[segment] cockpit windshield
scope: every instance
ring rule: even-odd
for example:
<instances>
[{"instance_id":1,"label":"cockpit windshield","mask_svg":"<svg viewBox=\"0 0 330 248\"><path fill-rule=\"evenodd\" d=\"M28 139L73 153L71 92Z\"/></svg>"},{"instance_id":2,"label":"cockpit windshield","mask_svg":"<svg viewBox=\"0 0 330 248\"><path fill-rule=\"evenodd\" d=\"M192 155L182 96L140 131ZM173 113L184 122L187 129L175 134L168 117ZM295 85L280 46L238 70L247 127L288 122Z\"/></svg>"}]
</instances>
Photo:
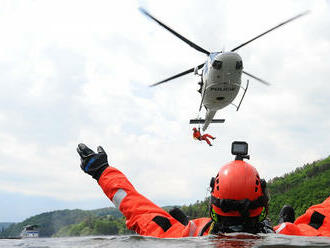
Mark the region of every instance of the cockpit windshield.
<instances>
[{"instance_id":1,"label":"cockpit windshield","mask_svg":"<svg viewBox=\"0 0 330 248\"><path fill-rule=\"evenodd\" d=\"M241 61L237 61L236 64L236 69L242 69L243 67L243 62Z\"/></svg>"},{"instance_id":2,"label":"cockpit windshield","mask_svg":"<svg viewBox=\"0 0 330 248\"><path fill-rule=\"evenodd\" d=\"M211 61L210 61L213 68L217 70L220 70L222 66L222 63L224 62L217 60L216 59L216 55L220 54L217 52L214 53L211 53L209 56Z\"/></svg>"},{"instance_id":3,"label":"cockpit windshield","mask_svg":"<svg viewBox=\"0 0 330 248\"><path fill-rule=\"evenodd\" d=\"M220 70L222 66L223 61L222 63L222 61L214 60L212 64L212 67L217 70Z\"/></svg>"}]
</instances>

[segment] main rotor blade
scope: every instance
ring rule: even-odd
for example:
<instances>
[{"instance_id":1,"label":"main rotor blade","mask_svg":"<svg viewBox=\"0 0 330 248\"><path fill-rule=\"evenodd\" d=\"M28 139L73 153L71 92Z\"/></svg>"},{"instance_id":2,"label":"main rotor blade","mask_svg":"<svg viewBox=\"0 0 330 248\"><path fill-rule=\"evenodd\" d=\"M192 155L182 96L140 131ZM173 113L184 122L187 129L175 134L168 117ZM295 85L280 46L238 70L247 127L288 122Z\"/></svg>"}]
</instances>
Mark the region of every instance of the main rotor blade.
<instances>
[{"instance_id":1,"label":"main rotor blade","mask_svg":"<svg viewBox=\"0 0 330 248\"><path fill-rule=\"evenodd\" d=\"M154 17L144 9L143 8L139 8L140 11L147 16L158 23L160 25L176 36L180 39L182 40L195 49L199 51L208 55L210 54L210 52L197 45L184 37L166 25L164 24Z\"/></svg>"},{"instance_id":2,"label":"main rotor blade","mask_svg":"<svg viewBox=\"0 0 330 248\"><path fill-rule=\"evenodd\" d=\"M302 13L287 20L274 27L263 33L244 43L238 46L231 50L231 52L235 51L246 45L251 42L272 31L292 21L309 13L309 11L306 11Z\"/></svg>"},{"instance_id":3,"label":"main rotor blade","mask_svg":"<svg viewBox=\"0 0 330 248\"><path fill-rule=\"evenodd\" d=\"M251 77L252 78L253 78L258 81L268 86L272 85L266 81L251 74L246 72L247 71L242 71L243 73Z\"/></svg>"},{"instance_id":4,"label":"main rotor blade","mask_svg":"<svg viewBox=\"0 0 330 248\"><path fill-rule=\"evenodd\" d=\"M149 86L151 87L158 86L156 85L162 84L169 81L182 76L187 74L193 72L195 68L191 68L191 69L185 71L181 73L175 75L171 77L156 83ZM198 67L198 69L200 69L204 66L204 62L202 65L201 63Z\"/></svg>"}]
</instances>

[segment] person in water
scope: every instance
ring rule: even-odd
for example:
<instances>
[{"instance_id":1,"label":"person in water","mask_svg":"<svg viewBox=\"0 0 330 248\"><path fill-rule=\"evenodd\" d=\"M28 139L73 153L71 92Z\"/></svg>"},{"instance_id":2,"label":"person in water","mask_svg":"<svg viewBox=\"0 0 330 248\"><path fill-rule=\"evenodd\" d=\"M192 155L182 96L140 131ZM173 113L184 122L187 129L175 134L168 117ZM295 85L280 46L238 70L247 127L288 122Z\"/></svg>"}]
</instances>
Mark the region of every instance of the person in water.
<instances>
[{"instance_id":1,"label":"person in water","mask_svg":"<svg viewBox=\"0 0 330 248\"><path fill-rule=\"evenodd\" d=\"M207 134L201 135L200 128L196 129L198 128L193 128L193 138L200 140L200 141L205 140L209 146L213 146L212 145L208 138L211 138L213 140L217 138L215 137L214 137L209 134Z\"/></svg>"},{"instance_id":2,"label":"person in water","mask_svg":"<svg viewBox=\"0 0 330 248\"><path fill-rule=\"evenodd\" d=\"M175 238L193 236L201 236L211 234L218 234L234 232L261 233L270 233L274 232L272 227L265 218L268 211L268 205L269 199L266 186L266 181L261 179L256 169L251 165L242 160L249 157L246 153L236 154L235 160L221 167L216 177L212 178L210 183L211 193L209 211L209 217L189 220L180 209L176 208L168 212L155 204L142 195L138 193L123 173L114 167L109 165L106 153L103 148L99 146L96 153L85 145L81 143L77 146L77 151L81 159L80 167L86 173L92 176L98 183L106 195L125 217L127 228L141 235L162 238ZM286 222L276 227L277 233L290 234L290 230L294 230L292 235L303 235L301 230L307 230L303 223L317 223L318 230L311 235L317 236L327 236L317 231L324 229L329 231L330 205L330 198L329 196L327 211L319 210L318 214L308 214L311 217L305 216L299 224ZM244 145L245 142L238 142L238 145ZM310 220L314 217L314 221Z\"/></svg>"}]
</instances>

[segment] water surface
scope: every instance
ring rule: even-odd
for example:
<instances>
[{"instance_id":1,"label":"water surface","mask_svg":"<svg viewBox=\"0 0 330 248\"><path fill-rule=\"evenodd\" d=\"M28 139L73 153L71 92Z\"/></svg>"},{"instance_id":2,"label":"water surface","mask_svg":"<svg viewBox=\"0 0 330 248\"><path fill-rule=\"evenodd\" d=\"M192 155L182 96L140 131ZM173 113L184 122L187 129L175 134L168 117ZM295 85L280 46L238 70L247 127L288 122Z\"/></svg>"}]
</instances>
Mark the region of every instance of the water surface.
<instances>
[{"instance_id":1,"label":"water surface","mask_svg":"<svg viewBox=\"0 0 330 248\"><path fill-rule=\"evenodd\" d=\"M274 248L297 247L330 247L330 238L324 237L307 237L289 236L274 234L270 234L258 236L254 235L237 234L235 235L221 237L209 236L189 238L173 239L160 239L148 237L143 237L138 235L108 236L71 237L63 238L55 238L15 239L4 239L0 240L0 247L3 248L84 248L155 248L199 248L242 247L246 248L255 247L270 247Z\"/></svg>"}]
</instances>

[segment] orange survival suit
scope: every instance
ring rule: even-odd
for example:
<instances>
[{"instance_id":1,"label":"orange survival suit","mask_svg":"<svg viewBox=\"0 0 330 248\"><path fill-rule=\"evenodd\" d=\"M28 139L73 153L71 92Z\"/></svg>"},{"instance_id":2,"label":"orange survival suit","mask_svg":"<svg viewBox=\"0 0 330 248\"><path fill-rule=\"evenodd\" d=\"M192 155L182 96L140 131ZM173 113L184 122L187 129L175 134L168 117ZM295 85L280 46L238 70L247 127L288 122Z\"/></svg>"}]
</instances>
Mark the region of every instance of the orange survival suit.
<instances>
[{"instance_id":1,"label":"orange survival suit","mask_svg":"<svg viewBox=\"0 0 330 248\"><path fill-rule=\"evenodd\" d=\"M137 192L133 186L128 180L124 174L114 167L107 167L101 176L98 182L106 195L121 212L126 218L126 224L128 229L132 230L141 235L163 238L173 238L208 235L209 225L212 218L201 218L190 220L187 225L181 223L164 210ZM294 223L290 223L286 222L274 227L276 233L289 235L310 236L330 236L330 196L323 203L310 207L303 216L298 217Z\"/></svg>"},{"instance_id":2,"label":"orange survival suit","mask_svg":"<svg viewBox=\"0 0 330 248\"><path fill-rule=\"evenodd\" d=\"M286 222L283 223L274 227L275 232L281 234L304 236L326 236L330 237L330 197L328 197L323 203L310 207L305 213L296 219L294 223Z\"/></svg>"},{"instance_id":3,"label":"orange survival suit","mask_svg":"<svg viewBox=\"0 0 330 248\"><path fill-rule=\"evenodd\" d=\"M193 236L208 235L208 228L204 228L211 220L211 218L200 218L189 221L187 225L181 223L167 212L137 192L133 186L128 180L125 175L115 168L113 167L107 167L99 178L98 182L106 195L121 212L126 218L126 225L128 229L132 230L141 235L163 238L175 238Z\"/></svg>"}]
</instances>

